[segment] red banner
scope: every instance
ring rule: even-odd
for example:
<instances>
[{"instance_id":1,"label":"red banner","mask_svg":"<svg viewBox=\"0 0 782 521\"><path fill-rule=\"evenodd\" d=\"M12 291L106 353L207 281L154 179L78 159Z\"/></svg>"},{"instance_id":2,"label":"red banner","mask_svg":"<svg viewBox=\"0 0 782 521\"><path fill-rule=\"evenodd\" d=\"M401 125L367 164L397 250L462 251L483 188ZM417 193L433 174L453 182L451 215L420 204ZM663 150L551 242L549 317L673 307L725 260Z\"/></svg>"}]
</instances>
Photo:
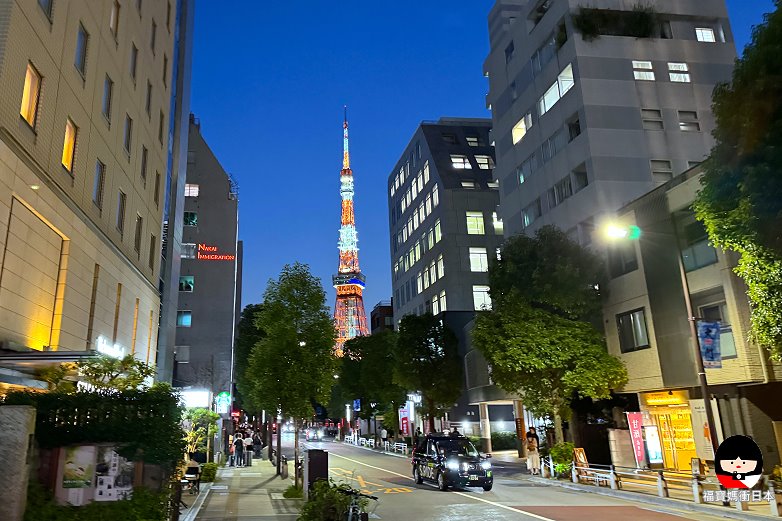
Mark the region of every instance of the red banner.
<instances>
[{"instance_id":1,"label":"red banner","mask_svg":"<svg viewBox=\"0 0 782 521\"><path fill-rule=\"evenodd\" d=\"M627 412L628 423L637 467L646 467L646 462L645 449L642 430L643 422L642 417L642 413L638 412Z\"/></svg>"},{"instance_id":2,"label":"red banner","mask_svg":"<svg viewBox=\"0 0 782 521\"><path fill-rule=\"evenodd\" d=\"M402 433L405 437L410 435L409 428L409 421L408 417L405 416L401 418L401 429Z\"/></svg>"}]
</instances>

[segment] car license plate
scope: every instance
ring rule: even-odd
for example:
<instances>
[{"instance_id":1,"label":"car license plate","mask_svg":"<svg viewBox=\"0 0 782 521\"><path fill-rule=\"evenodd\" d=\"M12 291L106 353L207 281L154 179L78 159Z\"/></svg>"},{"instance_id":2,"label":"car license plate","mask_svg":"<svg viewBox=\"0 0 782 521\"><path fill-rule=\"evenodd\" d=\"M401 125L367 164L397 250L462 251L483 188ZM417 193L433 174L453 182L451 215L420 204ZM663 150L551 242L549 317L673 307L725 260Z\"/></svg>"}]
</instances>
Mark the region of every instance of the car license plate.
<instances>
[{"instance_id":1,"label":"car license plate","mask_svg":"<svg viewBox=\"0 0 782 521\"><path fill-rule=\"evenodd\" d=\"M470 474L469 476L469 480L477 480L478 478L479 477L475 474Z\"/></svg>"}]
</instances>

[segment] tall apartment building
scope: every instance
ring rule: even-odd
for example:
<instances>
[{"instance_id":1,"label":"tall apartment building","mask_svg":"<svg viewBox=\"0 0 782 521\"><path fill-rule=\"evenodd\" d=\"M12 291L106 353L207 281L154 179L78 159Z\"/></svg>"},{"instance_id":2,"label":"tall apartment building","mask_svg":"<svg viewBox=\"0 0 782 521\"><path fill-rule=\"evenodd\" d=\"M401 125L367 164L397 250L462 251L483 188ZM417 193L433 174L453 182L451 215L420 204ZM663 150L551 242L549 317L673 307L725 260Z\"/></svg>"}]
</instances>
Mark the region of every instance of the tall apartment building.
<instances>
[{"instance_id":1,"label":"tall apartment building","mask_svg":"<svg viewBox=\"0 0 782 521\"><path fill-rule=\"evenodd\" d=\"M117 356L130 353L154 365L157 345L161 232L170 135L173 61L175 34L179 30L177 12L185 2L160 1L148 2L13 0L0 5L0 171L0 338L6 359L33 361L75 359L92 349Z\"/></svg>"},{"instance_id":2,"label":"tall apartment building","mask_svg":"<svg viewBox=\"0 0 782 521\"><path fill-rule=\"evenodd\" d=\"M500 185L500 214L507 235L533 232L543 224L555 224L585 245L590 242L593 229L600 224L601 218L701 161L710 152L714 123L710 108L714 84L729 80L736 55L724 0L660 0L646 2L652 9L639 13L640 4L615 0L498 0L489 15L490 51L483 68L490 81L486 104L491 108L497 164L494 174Z\"/></svg>"},{"instance_id":3,"label":"tall apartment building","mask_svg":"<svg viewBox=\"0 0 782 521\"><path fill-rule=\"evenodd\" d=\"M629 381L619 392L637 394L648 451L648 464L689 471L692 457L713 461L703 395L698 384L693 345L677 257L681 255L694 315L703 320L720 323L721 367L706 367L711 407L714 412L717 441L736 434L751 435L763 450L766 472L779 463L782 446L782 405L777 398L782 390L782 365L770 361L767 351L750 342L750 309L744 284L733 271L737 256L714 248L709 244L703 224L695 220L691 205L700 186L700 167L696 167L625 206L617 212L616 223L621 226L637 225L642 231L638 241L601 242L608 250L610 278L604 310L608 351L620 358L628 369Z\"/></svg>"},{"instance_id":4,"label":"tall apartment building","mask_svg":"<svg viewBox=\"0 0 782 521\"><path fill-rule=\"evenodd\" d=\"M236 185L225 171L209 147L200 131L200 123L191 115L189 137L187 180L184 191L184 202L181 262L178 284L178 300L175 365L173 382L175 387L186 387L196 391L207 390L213 398L223 392L232 393L233 352L239 293L241 243L238 239L238 195Z\"/></svg>"},{"instance_id":5,"label":"tall apartment building","mask_svg":"<svg viewBox=\"0 0 782 521\"><path fill-rule=\"evenodd\" d=\"M489 396L481 392L485 387L469 379L474 375L473 365L487 374L485 362L481 365L470 345L469 333L476 310L490 308L488 280L488 264L490 256L495 256L503 240L503 225L496 212L499 200L496 182L491 179L494 166L494 151L489 141L490 121L485 119L442 118L436 122L424 122L419 126L388 178L388 204L390 215L390 250L392 262L393 312L396 327L405 315L429 312L441 317L458 337L461 357L466 357L464 389L471 389L471 398L465 393L449 416L453 423L462 425L477 420L476 411L466 406L502 398L507 405L507 396Z\"/></svg>"}]
</instances>

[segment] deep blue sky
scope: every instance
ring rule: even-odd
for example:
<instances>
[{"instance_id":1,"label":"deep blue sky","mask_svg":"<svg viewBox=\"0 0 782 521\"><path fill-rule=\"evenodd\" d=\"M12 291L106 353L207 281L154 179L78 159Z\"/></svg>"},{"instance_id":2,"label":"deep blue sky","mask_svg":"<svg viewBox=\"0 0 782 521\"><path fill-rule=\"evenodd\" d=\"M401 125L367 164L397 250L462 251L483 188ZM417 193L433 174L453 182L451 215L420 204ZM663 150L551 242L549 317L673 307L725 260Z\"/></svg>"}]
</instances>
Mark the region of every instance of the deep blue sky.
<instances>
[{"instance_id":1,"label":"deep blue sky","mask_svg":"<svg viewBox=\"0 0 782 521\"><path fill-rule=\"evenodd\" d=\"M267 280L278 275L284 263L305 262L324 283L330 307L335 300L330 278L338 264L337 242L340 214L339 180L342 140L342 106L348 103L351 134L351 156L357 193L355 199L361 266L368 280L364 298L368 313L377 302L391 297L386 190L386 178L419 123L444 116L491 117L483 102L488 86L481 69L488 50L487 15L494 0L464 0L445 2L399 0L390 2L304 0L293 7L287 2L236 2L228 9L222 1L206 0L197 2L191 109L201 121L201 131L222 164L240 183L240 238L244 240L243 305L261 301ZM739 50L748 42L751 26L773 7L773 0L727 0L731 22Z\"/></svg>"}]
</instances>

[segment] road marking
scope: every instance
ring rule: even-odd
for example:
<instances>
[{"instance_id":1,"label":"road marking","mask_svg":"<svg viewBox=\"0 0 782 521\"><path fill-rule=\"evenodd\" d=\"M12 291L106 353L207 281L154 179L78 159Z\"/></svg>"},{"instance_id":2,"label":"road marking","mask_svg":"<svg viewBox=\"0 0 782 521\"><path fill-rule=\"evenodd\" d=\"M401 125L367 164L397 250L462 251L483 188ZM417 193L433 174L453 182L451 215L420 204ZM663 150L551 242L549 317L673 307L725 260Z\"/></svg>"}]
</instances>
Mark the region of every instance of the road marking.
<instances>
[{"instance_id":1,"label":"road marking","mask_svg":"<svg viewBox=\"0 0 782 521\"><path fill-rule=\"evenodd\" d=\"M462 496L466 498L485 503L507 510L514 512L543 521L555 521L552 519L548 518L521 510L489 500L484 499L473 495L469 495L458 491L450 491L454 494ZM398 476L414 481L412 477L386 469L372 465L337 454L334 452L330 452L331 455L344 459L351 462Z\"/></svg>"}]
</instances>

